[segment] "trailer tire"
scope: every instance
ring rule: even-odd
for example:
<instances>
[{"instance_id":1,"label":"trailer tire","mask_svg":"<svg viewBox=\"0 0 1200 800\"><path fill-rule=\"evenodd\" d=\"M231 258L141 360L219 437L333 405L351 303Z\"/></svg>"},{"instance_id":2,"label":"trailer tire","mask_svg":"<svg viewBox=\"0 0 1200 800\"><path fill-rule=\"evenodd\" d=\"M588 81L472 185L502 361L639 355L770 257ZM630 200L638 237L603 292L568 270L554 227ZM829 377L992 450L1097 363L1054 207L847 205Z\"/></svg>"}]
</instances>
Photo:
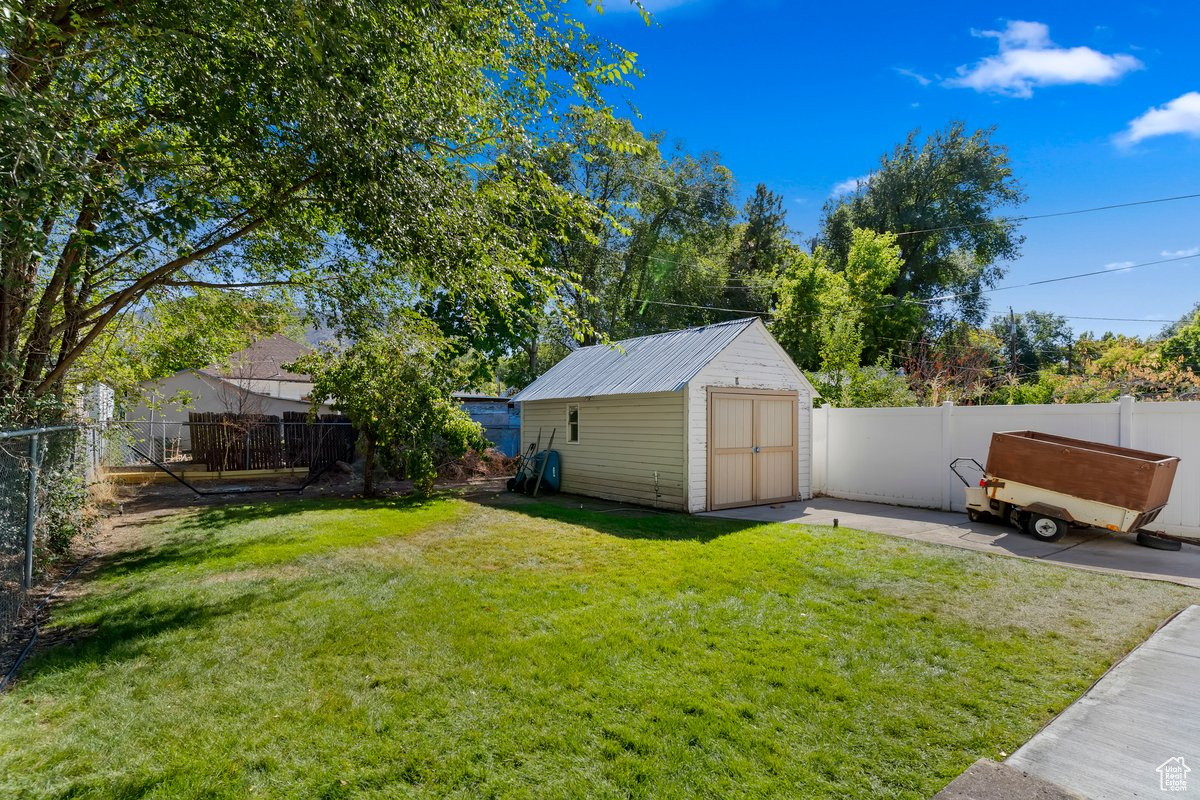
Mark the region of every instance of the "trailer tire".
<instances>
[{"instance_id":1,"label":"trailer tire","mask_svg":"<svg viewBox=\"0 0 1200 800\"><path fill-rule=\"evenodd\" d=\"M1136 544L1153 549L1168 551L1181 551L1182 543L1176 540L1163 538L1143 531L1139 531L1136 536Z\"/></svg>"},{"instance_id":2,"label":"trailer tire","mask_svg":"<svg viewBox=\"0 0 1200 800\"><path fill-rule=\"evenodd\" d=\"M980 522L984 520L985 516L984 512L973 508L968 508L967 511L968 520L971 522Z\"/></svg>"},{"instance_id":3,"label":"trailer tire","mask_svg":"<svg viewBox=\"0 0 1200 800\"><path fill-rule=\"evenodd\" d=\"M1014 506L1010 505L1005 516L1006 521L1013 527L1022 532L1028 532L1027 528L1029 520L1029 514Z\"/></svg>"},{"instance_id":4,"label":"trailer tire","mask_svg":"<svg viewBox=\"0 0 1200 800\"><path fill-rule=\"evenodd\" d=\"M1035 538L1047 542L1057 542L1065 536L1068 526L1065 521L1035 512L1030 515L1026 528L1027 532Z\"/></svg>"}]
</instances>

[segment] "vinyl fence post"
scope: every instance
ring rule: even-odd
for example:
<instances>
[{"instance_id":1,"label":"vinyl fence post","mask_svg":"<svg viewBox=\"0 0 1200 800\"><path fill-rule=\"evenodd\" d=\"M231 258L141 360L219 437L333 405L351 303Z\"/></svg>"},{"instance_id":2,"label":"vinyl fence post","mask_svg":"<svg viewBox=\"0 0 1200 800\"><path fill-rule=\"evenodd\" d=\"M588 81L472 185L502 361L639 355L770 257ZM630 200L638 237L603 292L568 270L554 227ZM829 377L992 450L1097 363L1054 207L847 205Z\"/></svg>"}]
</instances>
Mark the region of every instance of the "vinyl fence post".
<instances>
[{"instance_id":1,"label":"vinyl fence post","mask_svg":"<svg viewBox=\"0 0 1200 800\"><path fill-rule=\"evenodd\" d=\"M38 478L41 465L41 434L35 434L30 439L30 472L27 492L25 558L23 580L25 590L31 589L33 582L33 572L34 538L38 508L37 493Z\"/></svg>"},{"instance_id":2,"label":"vinyl fence post","mask_svg":"<svg viewBox=\"0 0 1200 800\"><path fill-rule=\"evenodd\" d=\"M825 402L822 406L824 425L824 432L825 436L824 441L824 473L822 477L822 482L821 490L822 494L828 494L830 483L830 453L831 449L830 431L832 423L831 416L831 405Z\"/></svg>"},{"instance_id":3,"label":"vinyl fence post","mask_svg":"<svg viewBox=\"0 0 1200 800\"><path fill-rule=\"evenodd\" d=\"M953 446L953 416L955 405L952 401L944 401L941 407L941 429L942 463L947 465L954 459ZM943 476L941 504L944 511L952 511L954 485L952 475L948 472Z\"/></svg>"},{"instance_id":4,"label":"vinyl fence post","mask_svg":"<svg viewBox=\"0 0 1200 800\"><path fill-rule=\"evenodd\" d=\"M1118 447L1133 448L1133 426L1132 422L1134 406L1134 398L1129 395L1122 395L1119 400L1119 420Z\"/></svg>"}]
</instances>

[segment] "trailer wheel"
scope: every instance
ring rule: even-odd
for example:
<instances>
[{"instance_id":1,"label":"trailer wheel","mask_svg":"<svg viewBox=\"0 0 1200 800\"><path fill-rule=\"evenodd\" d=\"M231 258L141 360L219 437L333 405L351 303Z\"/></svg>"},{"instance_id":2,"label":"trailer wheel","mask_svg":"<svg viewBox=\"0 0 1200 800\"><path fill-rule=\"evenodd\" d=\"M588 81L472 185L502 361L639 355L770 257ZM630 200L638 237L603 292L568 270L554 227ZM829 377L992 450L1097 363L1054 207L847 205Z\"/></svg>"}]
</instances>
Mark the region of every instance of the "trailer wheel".
<instances>
[{"instance_id":1,"label":"trailer wheel","mask_svg":"<svg viewBox=\"0 0 1200 800\"><path fill-rule=\"evenodd\" d=\"M1143 531L1139 531L1136 536L1136 541L1139 545L1150 548L1167 551L1177 551L1181 550L1181 542L1176 540L1163 538Z\"/></svg>"},{"instance_id":2,"label":"trailer wheel","mask_svg":"<svg viewBox=\"0 0 1200 800\"><path fill-rule=\"evenodd\" d=\"M1029 514L1019 509L1018 507L1010 505L1006 513L1007 522L1013 527L1022 532L1028 532L1027 528L1029 520Z\"/></svg>"},{"instance_id":3,"label":"trailer wheel","mask_svg":"<svg viewBox=\"0 0 1200 800\"><path fill-rule=\"evenodd\" d=\"M1068 527L1065 521L1037 513L1032 513L1026 528L1027 532L1041 541L1054 542L1061 540L1066 534Z\"/></svg>"}]
</instances>

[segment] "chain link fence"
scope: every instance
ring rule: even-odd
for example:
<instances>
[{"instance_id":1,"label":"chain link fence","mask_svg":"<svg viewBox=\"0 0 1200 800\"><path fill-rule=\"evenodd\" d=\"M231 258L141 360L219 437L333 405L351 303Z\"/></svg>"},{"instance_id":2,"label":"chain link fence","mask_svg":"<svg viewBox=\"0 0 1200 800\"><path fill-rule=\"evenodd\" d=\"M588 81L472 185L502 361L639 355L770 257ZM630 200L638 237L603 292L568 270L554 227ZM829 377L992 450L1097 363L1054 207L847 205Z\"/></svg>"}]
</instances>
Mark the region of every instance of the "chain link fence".
<instances>
[{"instance_id":1,"label":"chain link fence","mask_svg":"<svg viewBox=\"0 0 1200 800\"><path fill-rule=\"evenodd\" d=\"M20 431L0 432L0 644L8 639L18 621L29 592L53 561L67 555L73 537L87 526L87 492L101 462L105 440L103 430L80 426L58 426Z\"/></svg>"}]
</instances>

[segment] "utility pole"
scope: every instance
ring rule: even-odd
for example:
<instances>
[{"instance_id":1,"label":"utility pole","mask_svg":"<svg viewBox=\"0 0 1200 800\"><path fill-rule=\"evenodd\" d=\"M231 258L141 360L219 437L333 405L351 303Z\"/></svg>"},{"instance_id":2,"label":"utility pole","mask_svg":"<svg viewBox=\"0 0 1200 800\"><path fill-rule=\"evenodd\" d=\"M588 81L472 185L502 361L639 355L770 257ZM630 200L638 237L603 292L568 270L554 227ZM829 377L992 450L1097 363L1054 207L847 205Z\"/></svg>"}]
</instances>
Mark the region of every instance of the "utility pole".
<instances>
[{"instance_id":1,"label":"utility pole","mask_svg":"<svg viewBox=\"0 0 1200 800\"><path fill-rule=\"evenodd\" d=\"M1017 369L1016 334L1016 328L1015 315L1010 305L1010 377L1015 381Z\"/></svg>"}]
</instances>

